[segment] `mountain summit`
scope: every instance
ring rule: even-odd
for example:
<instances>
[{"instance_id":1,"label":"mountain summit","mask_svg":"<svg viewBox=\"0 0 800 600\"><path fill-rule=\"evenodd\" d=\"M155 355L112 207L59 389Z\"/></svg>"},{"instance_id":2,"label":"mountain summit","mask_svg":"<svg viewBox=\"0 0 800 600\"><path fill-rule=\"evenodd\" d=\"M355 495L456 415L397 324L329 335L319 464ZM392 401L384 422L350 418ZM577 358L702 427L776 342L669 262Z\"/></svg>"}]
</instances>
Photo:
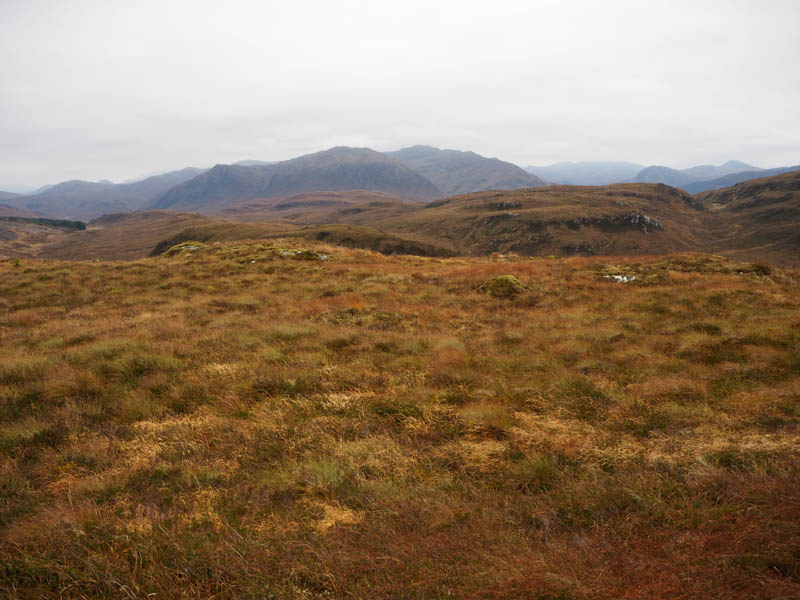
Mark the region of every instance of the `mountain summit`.
<instances>
[{"instance_id":1,"label":"mountain summit","mask_svg":"<svg viewBox=\"0 0 800 600\"><path fill-rule=\"evenodd\" d=\"M487 158L471 151L443 150L431 146L418 145L384 154L402 162L433 183L447 196L499 189L516 189L538 187L546 184L542 179L511 163L494 158Z\"/></svg>"},{"instance_id":2,"label":"mountain summit","mask_svg":"<svg viewBox=\"0 0 800 600\"><path fill-rule=\"evenodd\" d=\"M358 189L382 192L413 200L428 200L442 196L442 191L427 179L399 161L367 148L334 147L330 149L274 164L250 166L230 165L217 165L207 172L162 194L151 203L150 208L160 209L189 210L207 213L214 212L247 200L320 191L334 191Z\"/></svg>"}]
</instances>

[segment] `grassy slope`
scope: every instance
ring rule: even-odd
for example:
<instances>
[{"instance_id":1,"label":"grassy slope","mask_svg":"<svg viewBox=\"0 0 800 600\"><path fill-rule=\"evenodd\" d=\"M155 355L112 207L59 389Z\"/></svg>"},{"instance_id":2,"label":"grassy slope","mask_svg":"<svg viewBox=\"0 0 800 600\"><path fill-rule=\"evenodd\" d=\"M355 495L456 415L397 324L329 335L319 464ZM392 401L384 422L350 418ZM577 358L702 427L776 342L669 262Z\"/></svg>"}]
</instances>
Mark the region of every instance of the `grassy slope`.
<instances>
[{"instance_id":1,"label":"grassy slope","mask_svg":"<svg viewBox=\"0 0 800 600\"><path fill-rule=\"evenodd\" d=\"M184 228L211 223L213 220L198 214L167 211L140 211L138 212L107 215L90 223L90 227L85 231L76 233L42 249L40 256L47 258L58 258L64 260L90 260L94 259L113 260L126 260L146 257L158 242Z\"/></svg>"},{"instance_id":2,"label":"grassy slope","mask_svg":"<svg viewBox=\"0 0 800 600\"><path fill-rule=\"evenodd\" d=\"M208 242L233 241L286 236L317 240L325 240L329 243L349 247L365 248L389 254L400 253L433 256L448 256L451 252L439 246L411 240L385 233L372 228L358 226L338 225L303 227L287 222L257 223L235 223L192 213L182 213L170 211L141 211L132 213L105 216L92 222L87 230L66 236L60 231L56 239L49 237L44 241L30 235L31 240L12 239L13 233L9 233L9 241L1 240L3 248L8 248L7 256L56 258L70 260L133 260L160 253L177 243L189 240ZM25 245L21 241L31 241Z\"/></svg>"},{"instance_id":3,"label":"grassy slope","mask_svg":"<svg viewBox=\"0 0 800 600\"><path fill-rule=\"evenodd\" d=\"M38 256L46 251L49 247L63 242L73 235L77 235L77 230L27 221L7 220L0 217L0 259Z\"/></svg>"},{"instance_id":4,"label":"grassy slope","mask_svg":"<svg viewBox=\"0 0 800 600\"><path fill-rule=\"evenodd\" d=\"M419 209L420 205L385 193L362 190L351 190L340 192L314 192L285 197L259 199L238 204L219 212L219 216L231 220L245 222L262 222L287 221L302 224L320 224L343 223L362 225L368 225L379 219L403 214Z\"/></svg>"},{"instance_id":5,"label":"grassy slope","mask_svg":"<svg viewBox=\"0 0 800 600\"><path fill-rule=\"evenodd\" d=\"M266 239L282 237L321 241L343 247L367 249L385 254L403 254L423 256L452 256L453 252L443 247L389 234L370 227L343 225L324 225L301 227L278 223L252 223L244 224L216 223L188 228L158 243L152 251L150 255L159 255L178 243L188 241L215 242Z\"/></svg>"},{"instance_id":6,"label":"grassy slope","mask_svg":"<svg viewBox=\"0 0 800 600\"><path fill-rule=\"evenodd\" d=\"M800 239L795 231L800 214L800 175L793 173L692 197L676 189L654 184L622 184L596 187L564 186L508 191L492 191L454 197L424 205L402 201L384 194L360 191L313 193L244 203L223 212L222 217L236 222L186 213L144 212L96 224L92 230L42 249L40 244L33 249L47 257L75 259L96 258L104 259L137 258L147 255L154 247L203 235L203 240L239 240L285 233L315 239L328 235L328 241L392 253L486 255L496 252L546 256L664 254L679 251L705 251L729 255L741 260L759 260L787 266L800 266ZM308 224L326 224L322 227L297 228ZM658 225L641 222L643 218L652 219Z\"/></svg>"},{"instance_id":7,"label":"grassy slope","mask_svg":"<svg viewBox=\"0 0 800 600\"><path fill-rule=\"evenodd\" d=\"M710 208L709 214L716 236L710 249L741 257L755 256L774 263L797 266L800 259L800 235L797 230L800 219L800 170L777 176L744 182L722 190L706 192L697 195L698 200Z\"/></svg>"},{"instance_id":8,"label":"grassy slope","mask_svg":"<svg viewBox=\"0 0 800 600\"><path fill-rule=\"evenodd\" d=\"M40 216L30 211L20 208L0 203L0 217L4 217L8 216L13 217L28 217L32 218Z\"/></svg>"},{"instance_id":9,"label":"grassy slope","mask_svg":"<svg viewBox=\"0 0 800 600\"><path fill-rule=\"evenodd\" d=\"M404 216L378 221L375 225L385 230L404 234L412 232L425 235L430 239L445 240L461 253L483 255L495 252L515 252L526 255L615 254L665 253L702 247L705 229L703 211L692 205L691 197L672 188L646 184L620 184L600 187L562 186L511 191L485 192L456 197L429 204L426 208ZM646 232L637 224L617 226L608 221L634 212L657 220L664 228L660 231L651 228Z\"/></svg>"},{"instance_id":10,"label":"grassy slope","mask_svg":"<svg viewBox=\"0 0 800 600\"><path fill-rule=\"evenodd\" d=\"M787 598L800 596L800 470L797 432L800 415L800 280L797 273L765 270L697 256L625 260L601 271L604 259L536 259L511 262L393 257L323 246L328 262L269 258L257 247L221 245L189 254L124 263L25 262L22 268L0 263L0 586L10 598L212 597L223 598L637 598ZM489 276L513 273L530 289L507 301L474 292ZM620 284L602 276L624 272L654 285Z\"/></svg>"}]
</instances>

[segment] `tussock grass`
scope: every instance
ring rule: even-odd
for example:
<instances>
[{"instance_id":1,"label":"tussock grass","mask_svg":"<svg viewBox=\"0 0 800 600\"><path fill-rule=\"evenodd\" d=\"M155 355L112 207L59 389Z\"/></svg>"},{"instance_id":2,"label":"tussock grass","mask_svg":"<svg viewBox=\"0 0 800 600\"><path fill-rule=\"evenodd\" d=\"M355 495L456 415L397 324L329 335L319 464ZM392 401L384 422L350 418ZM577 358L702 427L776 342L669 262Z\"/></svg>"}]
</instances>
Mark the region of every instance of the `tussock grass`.
<instances>
[{"instance_id":1,"label":"tussock grass","mask_svg":"<svg viewBox=\"0 0 800 600\"><path fill-rule=\"evenodd\" d=\"M298 260L270 255L275 247L296 249L288 240L271 244L217 244L133 263L67 263L27 260L25 269L0 265L0 588L8 598L218 597L223 598L790 598L800 594L796 540L800 538L800 319L800 278L796 273L700 255L623 259L433 259L383 255L316 244L309 248L329 260ZM477 293L482 282L511 274L526 290L509 298ZM638 285L603 277L610 274L642 276Z\"/></svg>"}]
</instances>

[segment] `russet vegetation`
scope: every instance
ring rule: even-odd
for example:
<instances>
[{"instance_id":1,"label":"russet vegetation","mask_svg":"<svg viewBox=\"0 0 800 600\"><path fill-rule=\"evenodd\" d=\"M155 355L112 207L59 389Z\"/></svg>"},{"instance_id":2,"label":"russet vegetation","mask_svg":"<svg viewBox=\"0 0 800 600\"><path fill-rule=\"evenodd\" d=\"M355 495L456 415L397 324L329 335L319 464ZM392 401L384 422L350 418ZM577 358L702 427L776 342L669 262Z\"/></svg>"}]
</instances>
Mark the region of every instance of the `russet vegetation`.
<instances>
[{"instance_id":1,"label":"russet vegetation","mask_svg":"<svg viewBox=\"0 0 800 600\"><path fill-rule=\"evenodd\" d=\"M797 272L694 254L629 258L429 258L385 255L297 240L188 244L166 255L129 262L74 263L26 259L0 266L0 588L5 598L494 598L498 599L791 598L800 596L800 444L800 276ZM508 274L518 280L509 294L480 293L481 285Z\"/></svg>"}]
</instances>

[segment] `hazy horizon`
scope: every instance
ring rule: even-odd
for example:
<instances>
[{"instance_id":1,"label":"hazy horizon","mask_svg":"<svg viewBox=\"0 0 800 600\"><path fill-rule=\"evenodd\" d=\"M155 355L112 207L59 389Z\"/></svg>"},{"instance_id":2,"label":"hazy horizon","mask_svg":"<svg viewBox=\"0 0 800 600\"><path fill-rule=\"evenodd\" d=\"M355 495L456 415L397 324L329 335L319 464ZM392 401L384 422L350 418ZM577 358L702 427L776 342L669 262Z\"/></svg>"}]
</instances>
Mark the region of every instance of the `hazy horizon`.
<instances>
[{"instance_id":1,"label":"hazy horizon","mask_svg":"<svg viewBox=\"0 0 800 600\"><path fill-rule=\"evenodd\" d=\"M67 3L7 0L0 7L0 75L7 84L0 105L0 190L13 191L74 179L121 181L188 166L204 167L246 159L281 160L339 145L364 146L383 152L417 144L473 151L523 166L586 161L621 161L678 168L737 160L765 168L800 164L800 76L792 63L800 53L800 6L794 2L721 1L654 3L559 1L478 3L459 2L384 4L350 1L334 5L298 1L289 6L259 2L126 2L85 0Z\"/></svg>"},{"instance_id":2,"label":"hazy horizon","mask_svg":"<svg viewBox=\"0 0 800 600\"><path fill-rule=\"evenodd\" d=\"M231 164L251 160L261 161L257 158L249 157L226 162L201 165L184 165L173 168L137 174L123 179L113 180L104 177L60 180L35 186L22 186L18 188L25 192L19 192L14 189L0 187L0 191L28 193L39 190L41 188L73 180L81 180L91 182L108 182L116 184L132 183L152 177L187 168L209 169L217 164ZM547 164L534 165L519 163L513 163L523 168L527 168L535 166L542 168L553 167L564 164L600 163L639 164L644 168L648 166L664 166L671 167L671 165L650 165L633 161L598 160L576 161L566 160ZM769 168L781 166L795 166L794 165L772 165L765 167L761 165L750 165L757 168ZM459 150L468 151L468 149L440 148L442 150ZM712 163L698 163L690 166L704 166ZM390 152L400 148L393 148L388 150L377 150L381 152ZM276 161L288 160L297 156L276 159ZM311 152L316 152L331 149L325 148ZM487 157L503 159L502 157ZM724 163L719 163L718 166Z\"/></svg>"}]
</instances>

